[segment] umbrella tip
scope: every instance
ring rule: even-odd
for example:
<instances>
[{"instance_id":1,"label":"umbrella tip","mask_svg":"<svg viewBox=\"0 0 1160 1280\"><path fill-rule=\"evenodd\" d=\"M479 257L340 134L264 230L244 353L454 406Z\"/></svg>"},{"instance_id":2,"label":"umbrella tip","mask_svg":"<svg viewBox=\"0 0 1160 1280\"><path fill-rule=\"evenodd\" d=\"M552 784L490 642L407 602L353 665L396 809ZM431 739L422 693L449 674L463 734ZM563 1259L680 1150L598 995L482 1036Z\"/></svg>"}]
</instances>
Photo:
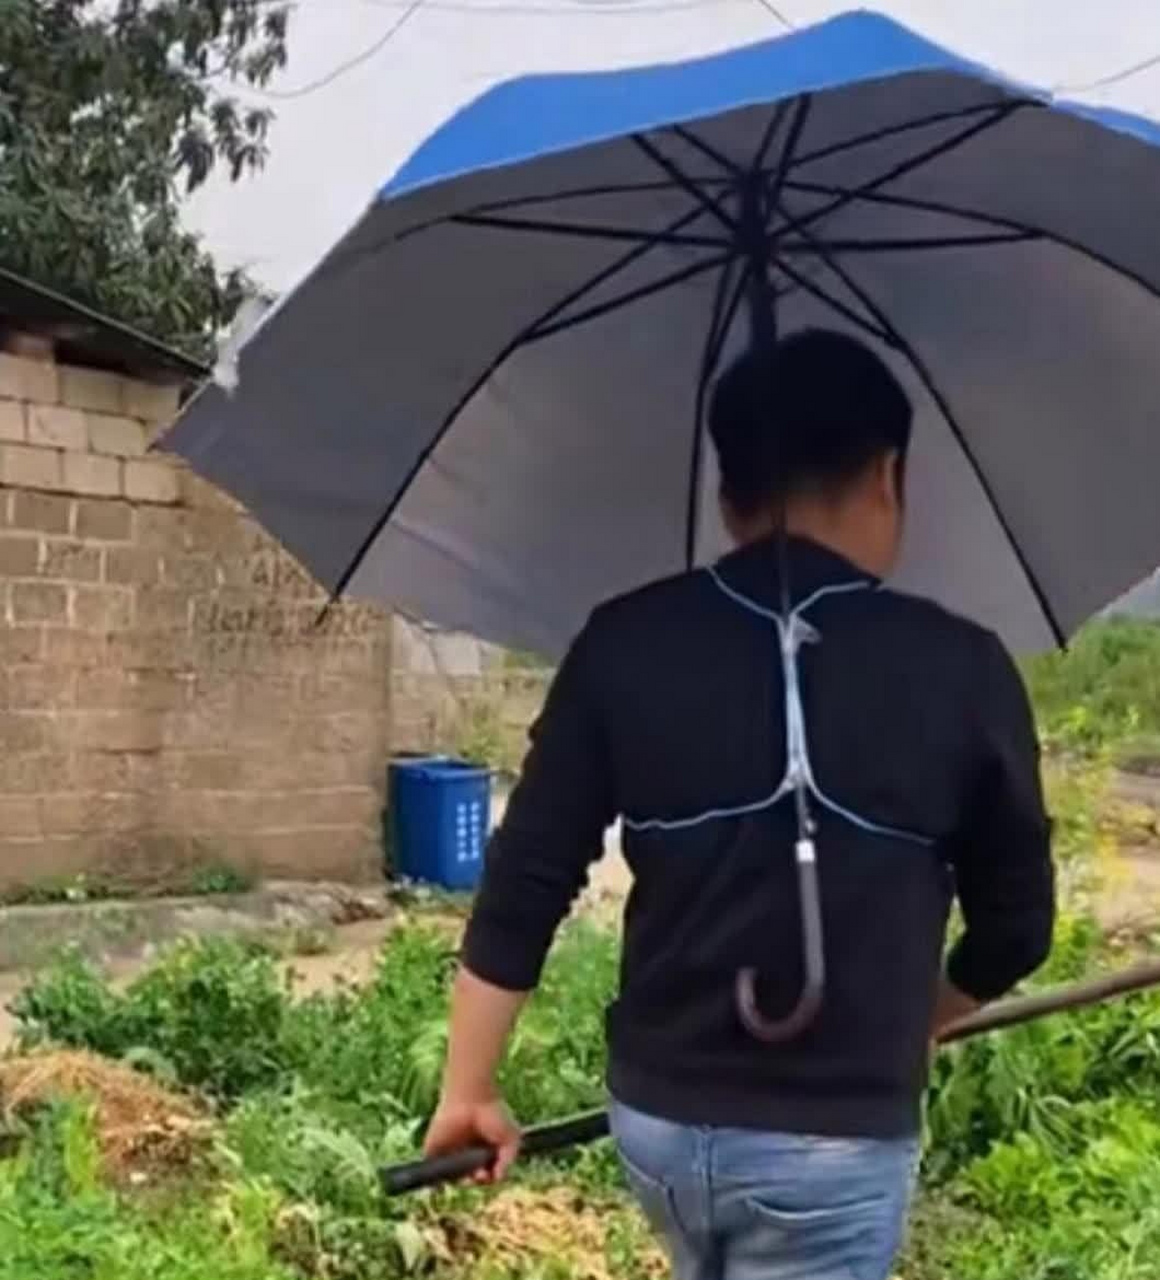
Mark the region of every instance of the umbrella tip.
<instances>
[{"instance_id":1,"label":"umbrella tip","mask_svg":"<svg viewBox=\"0 0 1160 1280\"><path fill-rule=\"evenodd\" d=\"M260 294L251 293L244 298L232 323L217 347L216 356L211 375L212 381L230 395L235 394L240 378L238 364L241 351L273 304L273 299Z\"/></svg>"}]
</instances>

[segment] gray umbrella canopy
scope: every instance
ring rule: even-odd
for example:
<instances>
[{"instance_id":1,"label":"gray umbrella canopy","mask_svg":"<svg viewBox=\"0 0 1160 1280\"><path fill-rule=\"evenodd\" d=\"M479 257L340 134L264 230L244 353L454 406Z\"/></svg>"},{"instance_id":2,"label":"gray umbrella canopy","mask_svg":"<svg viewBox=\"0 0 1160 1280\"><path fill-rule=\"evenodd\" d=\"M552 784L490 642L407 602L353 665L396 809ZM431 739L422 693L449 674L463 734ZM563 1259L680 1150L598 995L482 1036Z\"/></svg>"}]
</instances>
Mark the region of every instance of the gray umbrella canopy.
<instances>
[{"instance_id":1,"label":"gray umbrella canopy","mask_svg":"<svg viewBox=\"0 0 1160 1280\"><path fill-rule=\"evenodd\" d=\"M819 324L870 340L905 382L917 406L908 537L899 583L992 626L1018 651L1051 645L1147 574L1160 562L1160 133L1146 121L1049 102L960 61L884 19L860 14L712 59L633 72L531 79L494 90L443 128L377 196L363 218L242 347L237 387L207 386L164 442L241 500L330 589L389 603L437 623L554 657L601 599L716 557L725 548L700 413L708 378L749 339L751 298L759 284L782 333Z\"/></svg>"}]
</instances>

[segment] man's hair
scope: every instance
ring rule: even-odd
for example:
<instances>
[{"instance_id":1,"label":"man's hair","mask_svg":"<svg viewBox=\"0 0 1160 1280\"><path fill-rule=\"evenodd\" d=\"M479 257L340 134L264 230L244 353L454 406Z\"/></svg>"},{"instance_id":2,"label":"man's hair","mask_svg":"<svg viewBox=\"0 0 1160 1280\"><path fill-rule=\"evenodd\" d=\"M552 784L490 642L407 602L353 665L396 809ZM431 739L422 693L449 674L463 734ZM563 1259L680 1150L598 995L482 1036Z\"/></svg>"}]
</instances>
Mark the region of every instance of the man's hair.
<instances>
[{"instance_id":1,"label":"man's hair","mask_svg":"<svg viewBox=\"0 0 1160 1280\"><path fill-rule=\"evenodd\" d=\"M717 452L723 496L740 515L751 515L767 506L808 491L835 493L862 473L875 459L895 450L904 459L910 440L913 410L905 391L884 362L862 342L838 332L810 328L782 338L771 349L751 348L723 373L713 389L708 416L710 434Z\"/></svg>"}]
</instances>

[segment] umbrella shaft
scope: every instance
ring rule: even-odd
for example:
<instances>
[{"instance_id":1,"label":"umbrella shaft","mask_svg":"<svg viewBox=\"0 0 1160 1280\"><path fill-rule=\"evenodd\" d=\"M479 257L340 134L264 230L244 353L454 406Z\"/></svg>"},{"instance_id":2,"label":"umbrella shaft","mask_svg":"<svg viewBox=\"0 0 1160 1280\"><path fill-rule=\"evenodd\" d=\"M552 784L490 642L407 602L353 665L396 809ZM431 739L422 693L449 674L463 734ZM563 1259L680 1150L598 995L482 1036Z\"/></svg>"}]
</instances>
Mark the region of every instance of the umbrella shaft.
<instances>
[{"instance_id":1,"label":"umbrella shaft","mask_svg":"<svg viewBox=\"0 0 1160 1280\"><path fill-rule=\"evenodd\" d=\"M768 268L769 251L764 204L764 191L760 180L756 175L744 184L741 191L741 213L738 227L741 251L747 264L751 346L755 349L770 350L776 342L777 330L775 295L770 282Z\"/></svg>"}]
</instances>

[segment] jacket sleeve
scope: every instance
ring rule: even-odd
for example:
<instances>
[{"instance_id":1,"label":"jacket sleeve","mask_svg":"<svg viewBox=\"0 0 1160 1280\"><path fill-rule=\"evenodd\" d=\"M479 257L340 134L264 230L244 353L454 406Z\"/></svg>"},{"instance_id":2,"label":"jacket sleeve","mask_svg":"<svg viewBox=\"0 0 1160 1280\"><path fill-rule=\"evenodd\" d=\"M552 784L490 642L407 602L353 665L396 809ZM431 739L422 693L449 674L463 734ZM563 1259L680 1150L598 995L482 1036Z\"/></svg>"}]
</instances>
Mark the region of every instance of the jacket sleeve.
<instances>
[{"instance_id":1,"label":"jacket sleeve","mask_svg":"<svg viewBox=\"0 0 1160 1280\"><path fill-rule=\"evenodd\" d=\"M1055 892L1049 821L1044 806L1038 744L1031 707L1021 677L997 638L988 637L972 691L975 749L965 811L955 843L954 864L958 897L966 929L949 957L948 978L966 994L982 1002L998 998L1039 967L1050 952L1055 916Z\"/></svg>"},{"instance_id":2,"label":"jacket sleeve","mask_svg":"<svg viewBox=\"0 0 1160 1280\"><path fill-rule=\"evenodd\" d=\"M604 836L616 815L612 772L600 715L593 693L592 623L573 645L556 675L541 716L531 732L531 747L500 827L490 841L483 878L465 938L464 963L474 975L510 991L528 991L536 985L554 933L587 881L588 866L602 855Z\"/></svg>"}]
</instances>

